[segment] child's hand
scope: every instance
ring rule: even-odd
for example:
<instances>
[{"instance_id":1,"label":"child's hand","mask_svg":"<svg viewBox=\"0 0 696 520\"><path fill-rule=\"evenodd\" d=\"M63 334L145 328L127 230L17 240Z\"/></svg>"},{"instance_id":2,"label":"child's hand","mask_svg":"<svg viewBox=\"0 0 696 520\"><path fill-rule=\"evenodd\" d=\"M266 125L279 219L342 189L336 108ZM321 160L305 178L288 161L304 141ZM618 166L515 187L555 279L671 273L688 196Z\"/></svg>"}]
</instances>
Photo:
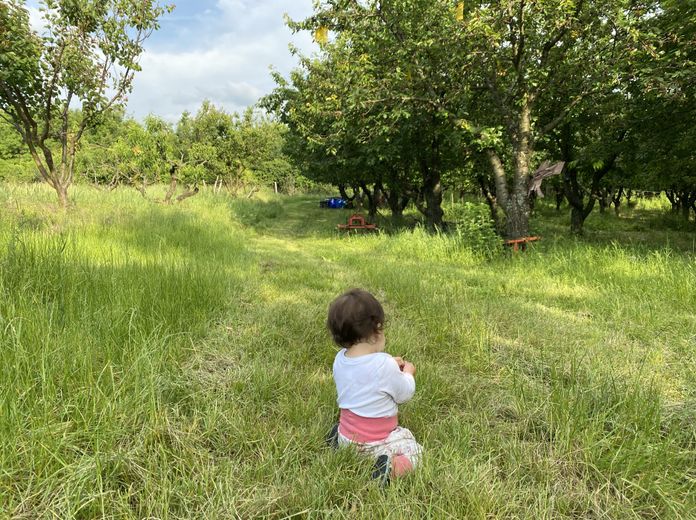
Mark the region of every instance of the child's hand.
<instances>
[{"instance_id":1,"label":"child's hand","mask_svg":"<svg viewBox=\"0 0 696 520\"><path fill-rule=\"evenodd\" d=\"M416 372L416 368L415 365L410 362L406 361L404 361L404 365L401 370L403 371L401 372L412 374L410 375L415 376Z\"/></svg>"},{"instance_id":2,"label":"child's hand","mask_svg":"<svg viewBox=\"0 0 696 520\"><path fill-rule=\"evenodd\" d=\"M396 356L392 358L398 363L399 369L403 371L404 365L405 365L405 361L400 357Z\"/></svg>"}]
</instances>

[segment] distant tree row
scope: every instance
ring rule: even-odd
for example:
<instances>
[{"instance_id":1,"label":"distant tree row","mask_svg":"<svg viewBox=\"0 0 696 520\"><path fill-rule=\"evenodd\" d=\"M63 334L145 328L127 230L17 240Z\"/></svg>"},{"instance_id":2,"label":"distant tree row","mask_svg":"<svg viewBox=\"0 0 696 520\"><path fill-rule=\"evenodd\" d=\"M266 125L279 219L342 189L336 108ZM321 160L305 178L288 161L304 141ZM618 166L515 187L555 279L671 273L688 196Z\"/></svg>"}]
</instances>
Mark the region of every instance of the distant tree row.
<instances>
[{"instance_id":1,"label":"distant tree row","mask_svg":"<svg viewBox=\"0 0 696 520\"><path fill-rule=\"evenodd\" d=\"M443 227L442 189L477 184L486 197L494 217L507 237L527 235L531 209L529 177L543 160L563 160L567 165L556 182L558 195L571 205L571 229L578 233L598 201L602 208L625 195L629 189L664 190L688 218L696 200L695 152L696 16L692 2L670 0L509 0L456 2L451 0L324 0L309 19L289 24L295 30L314 30L322 51L314 57L301 57L301 67L286 78L276 74L277 88L261 102L289 127L288 150L306 176L342 187L353 186L372 200L384 197L395 215L399 215L407 203L414 202L432 228Z\"/></svg>"},{"instance_id":2,"label":"distant tree row","mask_svg":"<svg viewBox=\"0 0 696 520\"><path fill-rule=\"evenodd\" d=\"M228 113L205 100L196 114L184 113L176 125L172 124L157 116L147 116L142 123L123 116L122 110L112 110L104 115L99 125L86 131L77 149L74 173L77 180L110 189L123 185L132 186L146 196L148 187L156 183L169 183L166 202L195 194L199 185L209 185L235 193L246 186L261 185L274 187L289 193L310 183L300 175L283 150L287 127L249 109L242 114ZM32 180L38 176L36 167L17 133L6 123L0 122L0 178ZM46 144L50 148L59 148L59 144L49 139ZM77 110L71 117L79 121L81 115ZM177 195L179 185L184 187L184 192Z\"/></svg>"},{"instance_id":3,"label":"distant tree row","mask_svg":"<svg viewBox=\"0 0 696 520\"><path fill-rule=\"evenodd\" d=\"M135 121L115 118L110 122L101 126L90 141L94 142L83 149L77 166L80 174L94 183L113 187L120 184L133 185L145 196L148 186L162 181L170 184L167 201L174 195L178 183L185 185L187 194L204 184L235 192L249 184L275 186L282 191L291 192L302 179L283 151L286 127L248 109L243 115L231 114L205 101L195 115L185 112L175 126L156 116L147 116L142 124Z\"/></svg>"}]
</instances>

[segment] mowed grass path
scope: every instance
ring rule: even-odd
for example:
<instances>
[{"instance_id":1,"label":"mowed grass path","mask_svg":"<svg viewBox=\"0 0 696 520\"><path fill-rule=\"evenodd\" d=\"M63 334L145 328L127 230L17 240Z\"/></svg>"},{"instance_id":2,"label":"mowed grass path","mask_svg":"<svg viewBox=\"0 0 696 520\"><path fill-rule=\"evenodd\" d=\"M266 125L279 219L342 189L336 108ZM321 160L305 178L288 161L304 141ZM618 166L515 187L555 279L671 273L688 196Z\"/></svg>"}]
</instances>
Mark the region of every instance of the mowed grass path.
<instances>
[{"instance_id":1,"label":"mowed grass path","mask_svg":"<svg viewBox=\"0 0 696 520\"><path fill-rule=\"evenodd\" d=\"M593 217L587 225L591 238L580 242L566 237L562 218L545 209L534 225L545 239L526 255L477 256L453 238L408 231L387 235L341 237L333 230L347 212L319 210L316 197L267 197L251 201L204 193L174 208L148 202L129 189L106 194L87 188L74 189L75 208L66 215L53 209L53 194L42 187L0 186L0 503L1 518L696 518L696 266L691 245L694 232L649 230L661 218L646 210L626 219ZM401 420L427 449L420 470L383 491L369 479L371 464L348 451L331 452L322 441L336 414L331 365L335 351L323 326L329 301L353 285L373 291L386 305L388 352L411 359L418 367L416 397L401 409Z\"/></svg>"}]
</instances>

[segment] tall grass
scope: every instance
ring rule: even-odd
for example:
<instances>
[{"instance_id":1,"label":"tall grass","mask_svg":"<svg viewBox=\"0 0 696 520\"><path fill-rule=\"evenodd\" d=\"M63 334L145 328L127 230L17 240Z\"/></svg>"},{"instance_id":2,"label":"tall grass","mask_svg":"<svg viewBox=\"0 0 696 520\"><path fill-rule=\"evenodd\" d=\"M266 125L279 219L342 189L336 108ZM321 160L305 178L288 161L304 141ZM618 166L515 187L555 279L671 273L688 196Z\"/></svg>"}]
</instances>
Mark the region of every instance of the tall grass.
<instances>
[{"instance_id":1,"label":"tall grass","mask_svg":"<svg viewBox=\"0 0 696 520\"><path fill-rule=\"evenodd\" d=\"M0 199L7 202L0 233L0 518L272 518L303 517L420 518L695 518L696 418L696 267L689 251L614 238L580 241L552 231L561 217L546 214L534 224L545 230L543 241L525 254L482 253L459 234L428 235L419 229L372 236L340 236L334 229L347 213L318 209L314 199L277 197L246 201L204 193L176 208L152 204L127 191L104 194L78 188L76 208L65 214L51 208L53 194L40 188L2 187ZM384 491L369 480L370 464L349 451L331 452L321 441L336 415L330 369L334 351L324 330L326 306L335 295L353 285L370 289L386 304L388 351L412 359L418 367L416 399L401 408L401 420L427 449L422 468ZM676 240L688 244L688 233Z\"/></svg>"}]
</instances>

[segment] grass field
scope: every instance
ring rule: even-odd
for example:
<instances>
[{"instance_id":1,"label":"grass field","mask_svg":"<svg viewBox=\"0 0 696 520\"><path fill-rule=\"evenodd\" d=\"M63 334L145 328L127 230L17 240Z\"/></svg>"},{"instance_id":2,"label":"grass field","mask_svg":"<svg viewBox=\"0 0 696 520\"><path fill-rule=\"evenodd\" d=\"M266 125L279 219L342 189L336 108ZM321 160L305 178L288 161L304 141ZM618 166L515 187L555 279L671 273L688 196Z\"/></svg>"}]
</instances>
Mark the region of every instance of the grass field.
<instances>
[{"instance_id":1,"label":"grass field","mask_svg":"<svg viewBox=\"0 0 696 520\"><path fill-rule=\"evenodd\" d=\"M659 202L629 210L623 217L593 215L587 223L588 238L575 240L567 235L567 216L542 206L532 225L545 239L525 254L471 251L465 236L426 235L418 229L371 236L338 236L334 229L347 212L318 209L317 197L262 196L251 201L204 193L173 207L151 203L129 190L104 193L82 186L73 190L75 206L67 215L54 208L54 194L44 187L0 185L0 518L629 518L696 518L696 232L663 215ZM368 478L372 464L350 452L325 449L322 439L336 417L331 365L335 351L323 326L330 299L354 285L372 290L386 305L388 352L411 359L418 368L416 397L401 409L401 423L413 431L427 453L419 471L383 490Z\"/></svg>"}]
</instances>

